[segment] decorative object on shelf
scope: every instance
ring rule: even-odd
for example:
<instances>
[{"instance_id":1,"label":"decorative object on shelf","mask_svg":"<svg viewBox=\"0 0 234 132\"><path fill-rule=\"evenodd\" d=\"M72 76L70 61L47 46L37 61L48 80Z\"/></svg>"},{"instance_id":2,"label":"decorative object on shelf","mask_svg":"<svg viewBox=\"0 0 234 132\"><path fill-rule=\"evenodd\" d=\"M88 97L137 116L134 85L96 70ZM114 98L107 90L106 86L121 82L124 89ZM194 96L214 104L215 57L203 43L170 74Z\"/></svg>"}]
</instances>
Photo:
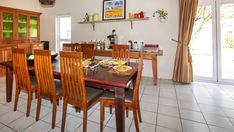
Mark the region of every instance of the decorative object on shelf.
<instances>
[{"instance_id":1,"label":"decorative object on shelf","mask_svg":"<svg viewBox=\"0 0 234 132\"><path fill-rule=\"evenodd\" d=\"M103 20L108 20L121 19L125 19L126 4L125 0L103 0Z\"/></svg>"},{"instance_id":2,"label":"decorative object on shelf","mask_svg":"<svg viewBox=\"0 0 234 132\"><path fill-rule=\"evenodd\" d=\"M159 9L153 13L153 17L156 17L156 14L160 15L158 16L158 20L161 22L166 22L166 21L168 18L168 12L166 10L162 9L161 10Z\"/></svg>"},{"instance_id":3,"label":"decorative object on shelf","mask_svg":"<svg viewBox=\"0 0 234 132\"><path fill-rule=\"evenodd\" d=\"M145 18L145 15L143 11L142 11L138 13L133 13L129 12L128 15L129 19L140 18Z\"/></svg>"},{"instance_id":4,"label":"decorative object on shelf","mask_svg":"<svg viewBox=\"0 0 234 132\"><path fill-rule=\"evenodd\" d=\"M39 0L40 4L43 5L49 6L53 6L56 0Z\"/></svg>"},{"instance_id":5,"label":"decorative object on shelf","mask_svg":"<svg viewBox=\"0 0 234 132\"><path fill-rule=\"evenodd\" d=\"M84 19L83 17L84 21L84 22L88 22L89 21L89 17L88 13L86 13Z\"/></svg>"}]
</instances>

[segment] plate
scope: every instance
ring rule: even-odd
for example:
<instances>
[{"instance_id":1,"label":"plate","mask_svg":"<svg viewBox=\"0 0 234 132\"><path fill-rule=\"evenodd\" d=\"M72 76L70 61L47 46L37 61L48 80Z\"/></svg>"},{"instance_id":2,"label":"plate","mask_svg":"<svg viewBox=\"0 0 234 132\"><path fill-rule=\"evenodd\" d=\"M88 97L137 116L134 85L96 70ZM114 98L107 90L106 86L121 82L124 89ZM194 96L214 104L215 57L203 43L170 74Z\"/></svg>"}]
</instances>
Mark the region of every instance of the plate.
<instances>
[{"instance_id":1,"label":"plate","mask_svg":"<svg viewBox=\"0 0 234 132\"><path fill-rule=\"evenodd\" d=\"M123 65L119 66L114 66L113 69L115 69L117 71L121 72L125 72L132 69L132 67Z\"/></svg>"},{"instance_id":2,"label":"plate","mask_svg":"<svg viewBox=\"0 0 234 132\"><path fill-rule=\"evenodd\" d=\"M88 59L84 61L83 60L82 64L84 68L91 68L92 69L98 66L99 64L95 61L91 61Z\"/></svg>"}]
</instances>

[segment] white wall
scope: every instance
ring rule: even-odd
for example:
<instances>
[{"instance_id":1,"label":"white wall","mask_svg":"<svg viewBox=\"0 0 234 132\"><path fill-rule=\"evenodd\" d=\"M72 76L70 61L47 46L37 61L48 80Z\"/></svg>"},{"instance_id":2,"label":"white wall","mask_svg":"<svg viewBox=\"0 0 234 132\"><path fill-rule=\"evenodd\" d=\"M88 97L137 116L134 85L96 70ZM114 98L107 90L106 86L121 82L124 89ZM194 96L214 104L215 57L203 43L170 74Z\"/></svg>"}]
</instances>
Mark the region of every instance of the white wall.
<instances>
[{"instance_id":1,"label":"white wall","mask_svg":"<svg viewBox=\"0 0 234 132\"><path fill-rule=\"evenodd\" d=\"M38 0L0 0L0 6L3 6L15 8L27 10L36 11L36 12L40 11L40 6Z\"/></svg>"},{"instance_id":2,"label":"white wall","mask_svg":"<svg viewBox=\"0 0 234 132\"><path fill-rule=\"evenodd\" d=\"M178 0L126 0L126 14L129 12L137 12L142 11L146 12L150 19L149 21L144 21L134 22L134 28L132 31L130 28L130 23L126 22L106 23L101 23L96 25L96 29L97 30L93 31L91 25L82 24L78 24L78 22L83 20L85 13L99 13L100 20L102 16L102 0L56 0L56 5L52 8L40 8L41 12L43 13L41 17L41 40L49 40L51 45L50 46L51 50L55 50L55 19L57 15L66 15L68 14L72 16L72 41L77 42L87 40L102 39L106 39L106 36L110 34L112 29L116 29L118 35L121 43L125 43L129 40L145 40L146 43L150 43L159 44L164 51L164 55L159 57L158 58L158 64L159 78L164 78L171 79L172 77L176 47L176 43L172 42L171 38L177 39L178 33L178 27L179 13ZM1 0L0 5L18 6L16 7L21 8L32 10L37 10L38 6L38 0L11 0L9 3L9 0ZM166 23L160 23L157 19L152 17L153 12L157 10L162 8L168 11L169 15ZM144 61L145 65L144 64L143 76L152 76L152 72L151 65L150 61Z\"/></svg>"}]
</instances>

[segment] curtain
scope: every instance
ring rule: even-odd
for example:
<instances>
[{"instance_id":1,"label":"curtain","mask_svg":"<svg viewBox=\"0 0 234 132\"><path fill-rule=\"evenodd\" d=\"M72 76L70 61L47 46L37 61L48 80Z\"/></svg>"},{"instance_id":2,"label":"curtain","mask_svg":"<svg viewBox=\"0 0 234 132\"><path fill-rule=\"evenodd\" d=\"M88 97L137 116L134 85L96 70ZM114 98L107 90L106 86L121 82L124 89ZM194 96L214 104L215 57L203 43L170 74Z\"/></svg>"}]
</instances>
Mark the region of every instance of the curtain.
<instances>
[{"instance_id":1,"label":"curtain","mask_svg":"<svg viewBox=\"0 0 234 132\"><path fill-rule=\"evenodd\" d=\"M193 77L192 62L192 58L189 49L189 44L191 39L193 28L197 10L198 4L198 0L179 0L179 17L180 15L179 22L179 28L178 43L175 61L173 77L173 81L183 83L189 83L193 82Z\"/></svg>"}]
</instances>

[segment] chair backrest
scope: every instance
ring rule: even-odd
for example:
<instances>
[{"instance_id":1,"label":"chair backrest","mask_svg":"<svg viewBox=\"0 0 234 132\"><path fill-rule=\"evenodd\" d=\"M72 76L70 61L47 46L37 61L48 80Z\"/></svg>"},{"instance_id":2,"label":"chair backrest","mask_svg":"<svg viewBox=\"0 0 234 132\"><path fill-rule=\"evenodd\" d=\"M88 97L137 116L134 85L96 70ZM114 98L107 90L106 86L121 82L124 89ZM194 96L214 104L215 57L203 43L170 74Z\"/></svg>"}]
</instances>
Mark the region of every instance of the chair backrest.
<instances>
[{"instance_id":1,"label":"chair backrest","mask_svg":"<svg viewBox=\"0 0 234 132\"><path fill-rule=\"evenodd\" d=\"M143 66L143 57L142 59L143 55L142 57L143 53L141 52L140 51L138 62L138 70L136 79L134 84L133 93L133 102L137 100L138 98L139 100L139 91L141 78L142 74Z\"/></svg>"},{"instance_id":2,"label":"chair backrest","mask_svg":"<svg viewBox=\"0 0 234 132\"><path fill-rule=\"evenodd\" d=\"M26 49L21 49L13 48L12 51L13 70L15 75L16 81L16 86L21 89L26 91L31 92L31 82L28 70L27 60L26 53Z\"/></svg>"},{"instance_id":3,"label":"chair backrest","mask_svg":"<svg viewBox=\"0 0 234 132\"><path fill-rule=\"evenodd\" d=\"M128 45L118 44L116 44L112 46L112 59L124 60L125 61L130 62L130 46Z\"/></svg>"},{"instance_id":4,"label":"chair backrest","mask_svg":"<svg viewBox=\"0 0 234 132\"><path fill-rule=\"evenodd\" d=\"M75 43L74 46L74 51L78 51L77 52L81 51L81 44L77 43Z\"/></svg>"},{"instance_id":5,"label":"chair backrest","mask_svg":"<svg viewBox=\"0 0 234 132\"><path fill-rule=\"evenodd\" d=\"M27 52L30 52L32 53L32 45L27 43L28 44L18 44L18 46L17 47L21 49L25 49L27 54Z\"/></svg>"},{"instance_id":6,"label":"chair backrest","mask_svg":"<svg viewBox=\"0 0 234 132\"><path fill-rule=\"evenodd\" d=\"M81 52L83 52L83 57L87 59L88 58L94 59L94 44L81 44Z\"/></svg>"},{"instance_id":7,"label":"chair backrest","mask_svg":"<svg viewBox=\"0 0 234 132\"><path fill-rule=\"evenodd\" d=\"M63 51L74 51L75 47L75 44L71 43L64 43L63 46Z\"/></svg>"},{"instance_id":8,"label":"chair backrest","mask_svg":"<svg viewBox=\"0 0 234 132\"><path fill-rule=\"evenodd\" d=\"M37 81L38 87L38 93L39 91L42 96L45 96L50 98L55 97L56 93L55 89L55 85L53 73L52 68L51 51L47 50L34 50L34 64Z\"/></svg>"},{"instance_id":9,"label":"chair backrest","mask_svg":"<svg viewBox=\"0 0 234 132\"><path fill-rule=\"evenodd\" d=\"M83 75L82 56L82 52L65 52L61 51L60 54L60 73L62 82L63 94L64 100L65 100L70 103L73 103L81 107L86 107L87 105L87 100L85 84Z\"/></svg>"}]
</instances>

